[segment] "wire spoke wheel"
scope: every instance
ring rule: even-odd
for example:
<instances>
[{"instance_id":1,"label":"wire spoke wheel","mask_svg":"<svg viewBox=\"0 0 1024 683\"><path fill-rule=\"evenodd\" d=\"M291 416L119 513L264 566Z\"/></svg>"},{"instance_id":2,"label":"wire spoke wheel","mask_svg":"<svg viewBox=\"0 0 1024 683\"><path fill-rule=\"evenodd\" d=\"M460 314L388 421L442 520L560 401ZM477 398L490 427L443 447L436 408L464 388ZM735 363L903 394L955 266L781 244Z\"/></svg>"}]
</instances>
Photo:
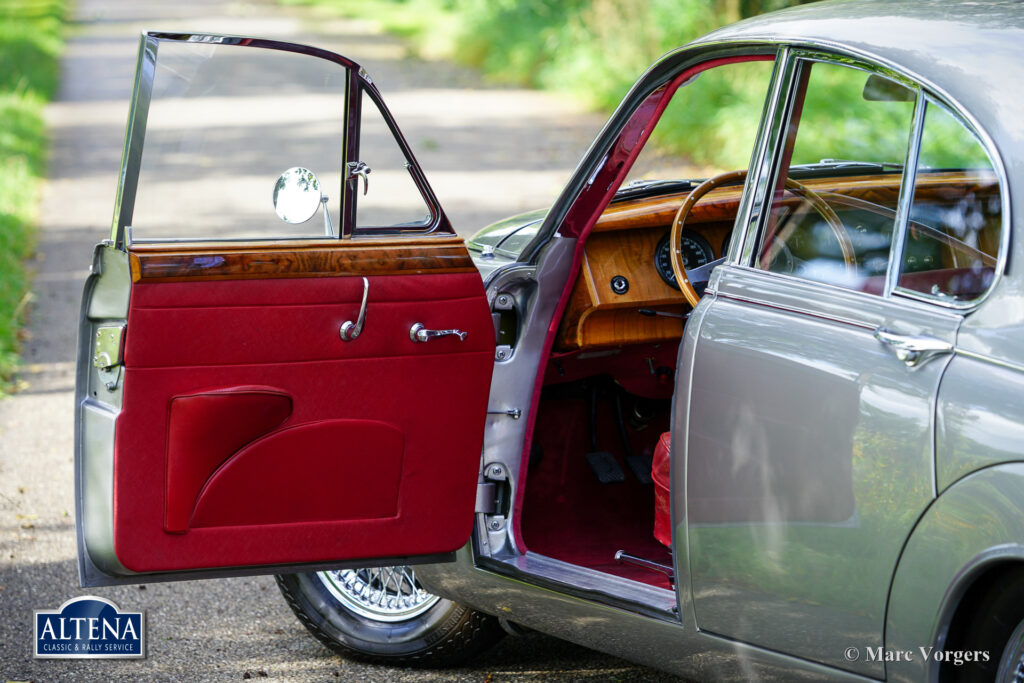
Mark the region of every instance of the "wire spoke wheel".
<instances>
[{"instance_id":1,"label":"wire spoke wheel","mask_svg":"<svg viewBox=\"0 0 1024 683\"><path fill-rule=\"evenodd\" d=\"M365 617L386 622L394 622L413 618L427 612L440 598L424 590L416 578L414 569L408 565L387 567L337 570L318 572L317 576L334 596L351 610Z\"/></svg>"},{"instance_id":2,"label":"wire spoke wheel","mask_svg":"<svg viewBox=\"0 0 1024 683\"><path fill-rule=\"evenodd\" d=\"M1024 683L1024 621L1021 621L1014 631L1009 640L1004 651L996 678L1001 683Z\"/></svg>"},{"instance_id":3,"label":"wire spoke wheel","mask_svg":"<svg viewBox=\"0 0 1024 683\"><path fill-rule=\"evenodd\" d=\"M485 650L505 634L496 618L433 594L424 589L412 567L400 566L346 569L282 575L276 577L283 596L302 624L322 643L342 656L378 664L429 667L455 666Z\"/></svg>"}]
</instances>

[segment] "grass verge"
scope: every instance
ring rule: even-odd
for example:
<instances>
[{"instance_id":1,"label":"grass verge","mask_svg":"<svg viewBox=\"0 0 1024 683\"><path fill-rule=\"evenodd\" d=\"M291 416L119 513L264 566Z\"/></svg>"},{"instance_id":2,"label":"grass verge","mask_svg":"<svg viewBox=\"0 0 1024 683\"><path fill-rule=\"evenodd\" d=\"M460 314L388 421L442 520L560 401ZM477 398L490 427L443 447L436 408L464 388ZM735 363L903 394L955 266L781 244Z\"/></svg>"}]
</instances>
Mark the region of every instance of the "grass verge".
<instances>
[{"instance_id":1,"label":"grass verge","mask_svg":"<svg viewBox=\"0 0 1024 683\"><path fill-rule=\"evenodd\" d=\"M10 390L12 374L17 367L20 332L29 298L28 283L22 263L33 252L35 223L40 183L45 175L48 140L42 116L43 107L55 91L58 79L58 57L62 47L62 25L65 9L65 0L4 0L0 5L0 396Z\"/></svg>"}]
</instances>

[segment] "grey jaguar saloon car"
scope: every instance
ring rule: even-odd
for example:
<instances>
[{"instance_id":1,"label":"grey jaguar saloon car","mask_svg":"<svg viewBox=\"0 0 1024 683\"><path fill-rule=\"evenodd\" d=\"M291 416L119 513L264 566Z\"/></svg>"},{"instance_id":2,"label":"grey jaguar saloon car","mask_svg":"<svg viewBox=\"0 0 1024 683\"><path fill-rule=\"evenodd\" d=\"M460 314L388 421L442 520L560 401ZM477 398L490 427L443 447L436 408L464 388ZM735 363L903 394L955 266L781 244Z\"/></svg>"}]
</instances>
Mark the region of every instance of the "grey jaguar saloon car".
<instances>
[{"instance_id":1,"label":"grey jaguar saloon car","mask_svg":"<svg viewBox=\"0 0 1024 683\"><path fill-rule=\"evenodd\" d=\"M97 246L82 305L77 383L76 482L80 574L84 586L274 573L288 602L312 634L342 655L398 665L447 666L478 654L504 634L534 629L698 680L1024 681L1024 240L1013 234L1024 171L1024 4L1002 0L843 0L809 4L723 28L664 56L639 77L552 206L484 228L466 243L455 232L369 73L345 57L303 45L233 35L143 33L110 238ZM670 144L681 132L712 136L715 158L699 159ZM764 106L738 108L719 97L739 83ZM246 103L289 97L286 121ZM218 192L195 192L197 177L215 167ZM210 127L189 124L199 110Z\"/></svg>"}]
</instances>

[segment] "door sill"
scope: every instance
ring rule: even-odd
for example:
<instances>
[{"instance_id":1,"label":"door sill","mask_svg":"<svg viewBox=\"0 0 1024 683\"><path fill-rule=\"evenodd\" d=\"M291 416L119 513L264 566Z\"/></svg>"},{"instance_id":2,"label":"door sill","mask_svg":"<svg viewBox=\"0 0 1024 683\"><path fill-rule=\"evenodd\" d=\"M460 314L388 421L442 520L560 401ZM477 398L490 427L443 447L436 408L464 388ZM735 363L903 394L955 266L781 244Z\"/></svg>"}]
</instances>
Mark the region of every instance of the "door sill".
<instances>
[{"instance_id":1,"label":"door sill","mask_svg":"<svg viewBox=\"0 0 1024 683\"><path fill-rule=\"evenodd\" d=\"M585 600L671 622L680 622L676 592L568 563L531 552L499 558L476 555L476 564L481 569Z\"/></svg>"}]
</instances>

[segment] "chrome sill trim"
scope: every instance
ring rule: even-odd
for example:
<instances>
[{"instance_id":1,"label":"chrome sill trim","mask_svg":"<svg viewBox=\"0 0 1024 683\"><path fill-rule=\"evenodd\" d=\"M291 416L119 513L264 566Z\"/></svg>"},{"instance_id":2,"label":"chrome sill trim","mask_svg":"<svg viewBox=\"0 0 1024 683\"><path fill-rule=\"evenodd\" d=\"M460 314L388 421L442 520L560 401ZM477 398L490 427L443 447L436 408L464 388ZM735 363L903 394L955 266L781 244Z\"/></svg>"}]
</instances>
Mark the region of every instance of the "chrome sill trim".
<instances>
[{"instance_id":1,"label":"chrome sill trim","mask_svg":"<svg viewBox=\"0 0 1024 683\"><path fill-rule=\"evenodd\" d=\"M525 555L517 555L503 560L475 554L478 568L591 602L597 603L673 623L680 622L675 592L590 569L528 551Z\"/></svg>"}]
</instances>

